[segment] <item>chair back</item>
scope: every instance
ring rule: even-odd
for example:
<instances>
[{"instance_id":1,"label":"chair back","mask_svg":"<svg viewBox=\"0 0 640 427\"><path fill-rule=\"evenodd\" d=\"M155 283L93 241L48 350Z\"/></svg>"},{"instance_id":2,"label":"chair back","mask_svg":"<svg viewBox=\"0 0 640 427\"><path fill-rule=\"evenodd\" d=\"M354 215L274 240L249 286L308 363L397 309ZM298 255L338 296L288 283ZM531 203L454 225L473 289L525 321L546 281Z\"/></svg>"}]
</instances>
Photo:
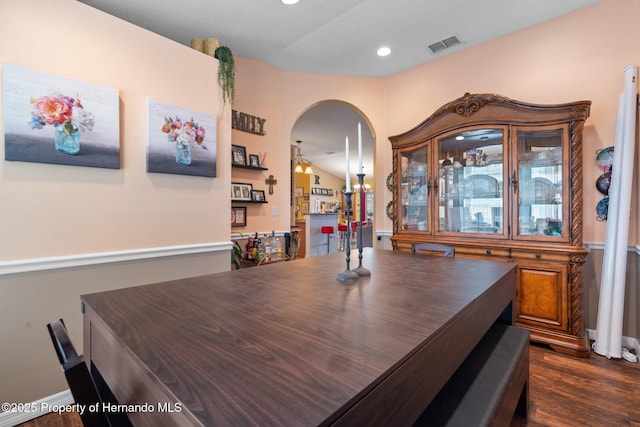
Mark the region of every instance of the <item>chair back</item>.
<instances>
[{"instance_id":1,"label":"chair back","mask_svg":"<svg viewBox=\"0 0 640 427\"><path fill-rule=\"evenodd\" d=\"M47 326L54 348L76 404L80 404L85 408L84 413L80 415L84 426L109 427L110 424L106 416L102 411L102 406L100 397L82 355L78 355L68 335L67 330L62 319L49 323ZM89 405L95 405L100 411L88 411Z\"/></svg>"},{"instance_id":2,"label":"chair back","mask_svg":"<svg viewBox=\"0 0 640 427\"><path fill-rule=\"evenodd\" d=\"M413 253L444 256L455 256L455 251L453 247L447 246L442 244L434 243L417 243L412 245Z\"/></svg>"}]
</instances>

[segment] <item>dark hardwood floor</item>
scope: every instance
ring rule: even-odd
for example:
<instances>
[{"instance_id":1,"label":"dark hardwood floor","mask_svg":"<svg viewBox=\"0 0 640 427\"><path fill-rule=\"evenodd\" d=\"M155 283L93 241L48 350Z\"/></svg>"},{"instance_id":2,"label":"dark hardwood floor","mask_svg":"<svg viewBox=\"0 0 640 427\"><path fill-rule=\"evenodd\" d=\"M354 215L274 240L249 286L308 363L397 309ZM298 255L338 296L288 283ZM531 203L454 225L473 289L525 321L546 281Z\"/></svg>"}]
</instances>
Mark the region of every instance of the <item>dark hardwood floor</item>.
<instances>
[{"instance_id":1,"label":"dark hardwood floor","mask_svg":"<svg viewBox=\"0 0 640 427\"><path fill-rule=\"evenodd\" d=\"M585 359L575 358L557 353L546 347L533 344L530 348L530 403L528 419L517 417L512 422L511 427L536 427L545 426L558 427L565 426L569 427L640 426L640 364L627 362L622 360L610 360L594 354ZM81 427L82 423L77 415L64 415L50 414L20 425L23 427Z\"/></svg>"},{"instance_id":2,"label":"dark hardwood floor","mask_svg":"<svg viewBox=\"0 0 640 427\"><path fill-rule=\"evenodd\" d=\"M640 426L640 364L627 362L621 359L610 359L591 353L589 358L581 359L560 354L544 346L530 345L530 403L528 419L514 418L511 427L534 426L585 426L601 427L608 426Z\"/></svg>"}]
</instances>

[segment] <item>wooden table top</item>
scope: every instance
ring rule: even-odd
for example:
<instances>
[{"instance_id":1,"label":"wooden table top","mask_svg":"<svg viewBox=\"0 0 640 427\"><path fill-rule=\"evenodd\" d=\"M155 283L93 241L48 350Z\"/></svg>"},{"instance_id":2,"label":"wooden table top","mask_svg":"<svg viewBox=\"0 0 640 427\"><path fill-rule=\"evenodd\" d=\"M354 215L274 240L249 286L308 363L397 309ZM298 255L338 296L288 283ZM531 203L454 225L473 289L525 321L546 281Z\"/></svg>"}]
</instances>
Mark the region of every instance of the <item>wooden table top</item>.
<instances>
[{"instance_id":1,"label":"wooden table top","mask_svg":"<svg viewBox=\"0 0 640 427\"><path fill-rule=\"evenodd\" d=\"M204 425L327 425L333 423L431 341L464 311L472 311L477 300L484 294L483 304L489 304L489 289L503 288L510 301L514 292L514 264L457 258L426 256L364 248L363 266L372 272L351 285L339 282L335 276L345 269L345 254L341 253L246 269L82 296L82 301L109 327L125 350L146 367L153 376ZM357 266L357 251L352 251L352 267Z\"/></svg>"}]
</instances>

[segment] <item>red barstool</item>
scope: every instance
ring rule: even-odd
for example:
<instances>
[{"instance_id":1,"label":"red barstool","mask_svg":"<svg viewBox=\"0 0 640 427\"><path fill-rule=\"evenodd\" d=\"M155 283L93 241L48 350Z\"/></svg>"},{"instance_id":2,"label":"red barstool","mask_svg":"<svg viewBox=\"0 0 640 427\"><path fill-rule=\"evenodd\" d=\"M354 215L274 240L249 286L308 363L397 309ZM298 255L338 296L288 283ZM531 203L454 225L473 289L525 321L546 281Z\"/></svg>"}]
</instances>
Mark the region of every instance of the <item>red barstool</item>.
<instances>
[{"instance_id":1,"label":"red barstool","mask_svg":"<svg viewBox=\"0 0 640 427\"><path fill-rule=\"evenodd\" d=\"M352 246L355 245L357 245L357 241L358 231L359 221L352 221L351 224L352 224L351 231L351 242L353 243Z\"/></svg>"},{"instance_id":2,"label":"red barstool","mask_svg":"<svg viewBox=\"0 0 640 427\"><path fill-rule=\"evenodd\" d=\"M333 234L334 234L334 227L332 226L322 226L321 229L321 233L327 235L327 246L328 250L327 252L329 255L330 251L330 235Z\"/></svg>"},{"instance_id":3,"label":"red barstool","mask_svg":"<svg viewBox=\"0 0 640 427\"><path fill-rule=\"evenodd\" d=\"M340 223L339 225L338 223L339 241L339 246L338 250L340 251L344 251L345 249L345 241L346 237L347 225L342 223Z\"/></svg>"}]
</instances>

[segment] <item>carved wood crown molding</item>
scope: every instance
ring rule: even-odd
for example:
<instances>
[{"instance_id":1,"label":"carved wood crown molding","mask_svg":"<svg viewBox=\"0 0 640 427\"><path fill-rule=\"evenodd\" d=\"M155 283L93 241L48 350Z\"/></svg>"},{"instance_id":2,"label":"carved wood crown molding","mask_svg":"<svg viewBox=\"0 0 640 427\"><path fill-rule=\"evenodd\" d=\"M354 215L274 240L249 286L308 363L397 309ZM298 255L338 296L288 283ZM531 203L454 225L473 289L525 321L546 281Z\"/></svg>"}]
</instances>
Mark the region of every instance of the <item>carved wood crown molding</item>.
<instances>
[{"instance_id":1,"label":"carved wood crown molding","mask_svg":"<svg viewBox=\"0 0 640 427\"><path fill-rule=\"evenodd\" d=\"M513 102L511 99L494 94L474 94L467 93L462 97L457 99L443 106L434 113L431 117L436 117L443 114L450 113L455 113L465 117L469 117L486 105L490 103L500 103Z\"/></svg>"},{"instance_id":2,"label":"carved wood crown molding","mask_svg":"<svg viewBox=\"0 0 640 427\"><path fill-rule=\"evenodd\" d=\"M584 107L578 107L572 111L572 120L575 121L586 121L590 114L590 109L589 105Z\"/></svg>"},{"instance_id":3,"label":"carved wood crown molding","mask_svg":"<svg viewBox=\"0 0 640 427\"><path fill-rule=\"evenodd\" d=\"M395 147L402 147L431 137L435 133L446 129L450 129L462 123L470 123L484 120L482 116L490 117L493 121L504 119L500 112L507 109L514 114L514 119L507 122L514 123L527 122L528 118L534 118L539 121L549 117L550 122L566 118L574 124L586 121L590 113L591 101L580 101L562 104L535 104L516 100L496 94L487 93L481 94L475 94L465 93L463 96L443 105L422 122L412 129L400 134L388 138ZM497 114L493 116L491 115L494 108ZM483 114L473 116L482 110Z\"/></svg>"},{"instance_id":4,"label":"carved wood crown molding","mask_svg":"<svg viewBox=\"0 0 640 427\"><path fill-rule=\"evenodd\" d=\"M433 113L428 120L447 113L455 113L464 117L469 117L488 104L506 104L510 106L529 109L548 110L570 107L572 120L586 120L590 112L590 101L581 101L568 104L553 104L547 105L535 104L519 101L496 94L475 94L465 93L464 96L444 105Z\"/></svg>"}]
</instances>

